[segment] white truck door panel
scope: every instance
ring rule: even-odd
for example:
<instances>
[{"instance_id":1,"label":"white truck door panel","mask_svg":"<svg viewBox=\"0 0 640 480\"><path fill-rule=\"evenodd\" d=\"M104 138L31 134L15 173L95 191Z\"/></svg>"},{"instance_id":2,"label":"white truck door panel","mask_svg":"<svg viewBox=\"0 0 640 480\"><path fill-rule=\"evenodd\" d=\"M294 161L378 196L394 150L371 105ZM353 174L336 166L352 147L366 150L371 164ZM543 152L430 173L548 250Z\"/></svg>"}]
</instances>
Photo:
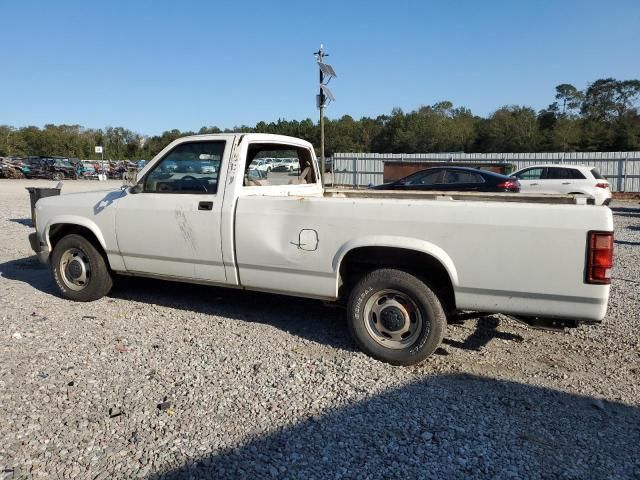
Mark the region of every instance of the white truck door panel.
<instances>
[{"instance_id":1,"label":"white truck door panel","mask_svg":"<svg viewBox=\"0 0 640 480\"><path fill-rule=\"evenodd\" d=\"M222 202L213 195L192 195L149 193L129 194L118 202L116 225L118 245L128 271L142 272L160 275L176 276L214 281L224 281L226 277L222 260L220 236L220 207ZM201 202L207 209L201 211Z\"/></svg>"},{"instance_id":2,"label":"white truck door panel","mask_svg":"<svg viewBox=\"0 0 640 480\"><path fill-rule=\"evenodd\" d=\"M222 172L227 139L211 139L205 138L173 143L149 166L142 171L137 183L118 203L116 217L116 229L119 250L128 271L224 283L226 279L222 253L221 228L221 218L223 194L224 176Z\"/></svg>"}]
</instances>

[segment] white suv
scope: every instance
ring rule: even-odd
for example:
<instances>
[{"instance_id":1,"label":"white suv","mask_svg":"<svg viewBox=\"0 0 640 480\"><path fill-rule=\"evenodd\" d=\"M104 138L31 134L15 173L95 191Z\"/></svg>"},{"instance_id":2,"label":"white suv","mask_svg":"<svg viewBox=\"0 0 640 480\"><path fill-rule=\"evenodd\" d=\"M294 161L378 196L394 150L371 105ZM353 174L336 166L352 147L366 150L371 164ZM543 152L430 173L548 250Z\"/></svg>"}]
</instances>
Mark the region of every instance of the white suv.
<instances>
[{"instance_id":1,"label":"white suv","mask_svg":"<svg viewBox=\"0 0 640 480\"><path fill-rule=\"evenodd\" d=\"M520 193L583 194L593 197L596 205L608 205L612 198L609 182L594 166L555 165L539 165L523 168L511 174L518 179L521 186Z\"/></svg>"}]
</instances>

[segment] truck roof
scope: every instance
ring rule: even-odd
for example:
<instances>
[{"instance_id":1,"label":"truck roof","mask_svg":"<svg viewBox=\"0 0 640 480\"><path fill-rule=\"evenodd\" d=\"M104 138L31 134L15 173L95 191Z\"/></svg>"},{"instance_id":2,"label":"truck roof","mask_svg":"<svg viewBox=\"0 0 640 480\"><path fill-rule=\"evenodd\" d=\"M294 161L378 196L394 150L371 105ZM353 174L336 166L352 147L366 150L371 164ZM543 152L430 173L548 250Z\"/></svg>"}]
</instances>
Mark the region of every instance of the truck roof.
<instances>
[{"instance_id":1,"label":"truck roof","mask_svg":"<svg viewBox=\"0 0 640 480\"><path fill-rule=\"evenodd\" d=\"M311 146L311 143L296 137L276 134L258 133L229 132L227 133L203 134L199 134L181 137L177 140L194 139L199 139L210 138L210 139L227 137L232 135L239 136L251 141L259 141L279 143L306 144Z\"/></svg>"}]
</instances>

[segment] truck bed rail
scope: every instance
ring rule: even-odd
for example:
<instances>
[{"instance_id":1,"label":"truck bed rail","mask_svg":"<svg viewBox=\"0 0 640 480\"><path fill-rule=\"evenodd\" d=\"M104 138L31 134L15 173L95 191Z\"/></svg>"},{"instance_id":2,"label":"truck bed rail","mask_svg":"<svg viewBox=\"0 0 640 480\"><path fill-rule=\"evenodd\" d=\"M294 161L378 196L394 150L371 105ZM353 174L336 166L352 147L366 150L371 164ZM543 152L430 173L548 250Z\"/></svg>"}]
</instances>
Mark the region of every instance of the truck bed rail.
<instances>
[{"instance_id":1,"label":"truck bed rail","mask_svg":"<svg viewBox=\"0 0 640 480\"><path fill-rule=\"evenodd\" d=\"M508 193L466 192L427 191L370 190L330 188L325 190L325 196L335 198L383 198L404 199L453 200L496 202L541 203L556 204L568 204L585 205L594 202L589 196L582 195Z\"/></svg>"}]
</instances>

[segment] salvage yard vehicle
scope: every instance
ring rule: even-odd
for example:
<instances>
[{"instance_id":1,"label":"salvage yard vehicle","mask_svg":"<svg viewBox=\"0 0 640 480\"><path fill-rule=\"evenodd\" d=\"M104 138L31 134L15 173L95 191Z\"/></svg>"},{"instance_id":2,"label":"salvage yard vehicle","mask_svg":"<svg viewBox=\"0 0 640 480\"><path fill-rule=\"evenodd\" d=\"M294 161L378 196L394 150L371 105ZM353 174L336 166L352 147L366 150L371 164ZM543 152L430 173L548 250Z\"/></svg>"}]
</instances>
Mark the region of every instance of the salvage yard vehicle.
<instances>
[{"instance_id":1,"label":"salvage yard vehicle","mask_svg":"<svg viewBox=\"0 0 640 480\"><path fill-rule=\"evenodd\" d=\"M570 196L536 196L513 193L431 192L323 189L312 144L296 138L263 134L218 134L183 137L167 145L128 185L116 190L71 194L41 199L36 204L36 230L28 239L40 260L49 263L62 297L77 301L94 301L110 293L115 273L222 286L343 302L347 305L349 329L360 348L373 357L394 364L412 365L427 358L439 345L445 332L447 316L463 310L599 322L606 316L613 248L613 218L609 208L587 206L583 199ZM270 155L294 158L301 167L300 175L277 175L257 181L249 169L253 161ZM179 165L208 161L212 156L221 158L220 168L213 172L187 172Z\"/></svg>"},{"instance_id":2,"label":"salvage yard vehicle","mask_svg":"<svg viewBox=\"0 0 640 480\"><path fill-rule=\"evenodd\" d=\"M43 178L55 180L72 179L77 179L78 175L76 169L66 157L29 157L26 161L30 171L24 175L28 178Z\"/></svg>"},{"instance_id":3,"label":"salvage yard vehicle","mask_svg":"<svg viewBox=\"0 0 640 480\"><path fill-rule=\"evenodd\" d=\"M370 187L379 190L413 190L460 191L497 192L520 192L520 185L517 179L489 171L466 167L432 167L414 173L408 176L395 181Z\"/></svg>"},{"instance_id":4,"label":"salvage yard vehicle","mask_svg":"<svg viewBox=\"0 0 640 480\"><path fill-rule=\"evenodd\" d=\"M298 159L290 158L282 158L279 163L271 169L275 172L290 172L299 171L300 167L300 163L299 163Z\"/></svg>"},{"instance_id":5,"label":"salvage yard vehicle","mask_svg":"<svg viewBox=\"0 0 640 480\"><path fill-rule=\"evenodd\" d=\"M521 192L526 193L551 194L583 194L592 197L596 205L608 205L612 197L609 183L596 167L590 166L566 165L538 165L521 169L511 174L520 180Z\"/></svg>"},{"instance_id":6,"label":"salvage yard vehicle","mask_svg":"<svg viewBox=\"0 0 640 480\"><path fill-rule=\"evenodd\" d=\"M249 167L249 170L255 170L267 173L271 172L272 168L272 161L269 160L271 159L255 159L257 160L253 161Z\"/></svg>"}]
</instances>

